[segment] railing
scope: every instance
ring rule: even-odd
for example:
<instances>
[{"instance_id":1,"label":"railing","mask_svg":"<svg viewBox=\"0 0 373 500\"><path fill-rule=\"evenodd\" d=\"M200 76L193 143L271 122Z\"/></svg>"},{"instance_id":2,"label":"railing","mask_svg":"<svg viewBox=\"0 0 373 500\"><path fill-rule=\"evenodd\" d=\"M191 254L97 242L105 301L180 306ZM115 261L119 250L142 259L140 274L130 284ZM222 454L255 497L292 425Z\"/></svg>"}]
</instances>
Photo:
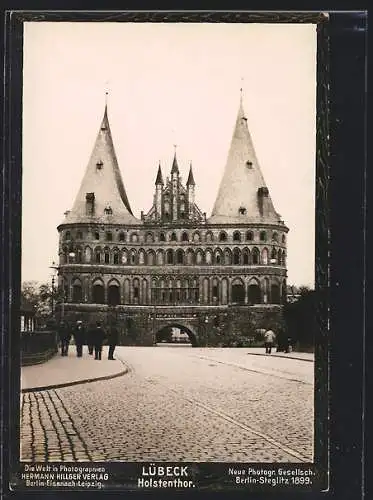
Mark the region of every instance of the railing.
<instances>
[{"instance_id":1,"label":"railing","mask_svg":"<svg viewBox=\"0 0 373 500\"><path fill-rule=\"evenodd\" d=\"M42 363L48 360L55 355L58 349L58 343L57 334L55 331L45 330L46 331L22 332L20 340L21 356L21 365L24 366L32 365Z\"/></svg>"}]
</instances>

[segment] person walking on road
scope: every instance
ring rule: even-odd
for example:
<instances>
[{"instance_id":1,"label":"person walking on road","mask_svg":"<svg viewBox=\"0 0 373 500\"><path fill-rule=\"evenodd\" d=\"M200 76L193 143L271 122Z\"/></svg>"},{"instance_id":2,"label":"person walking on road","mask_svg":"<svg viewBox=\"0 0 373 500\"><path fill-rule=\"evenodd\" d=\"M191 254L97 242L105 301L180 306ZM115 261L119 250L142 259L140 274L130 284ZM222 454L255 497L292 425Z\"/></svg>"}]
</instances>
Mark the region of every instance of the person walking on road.
<instances>
[{"instance_id":1,"label":"person walking on road","mask_svg":"<svg viewBox=\"0 0 373 500\"><path fill-rule=\"evenodd\" d=\"M119 333L117 327L114 325L112 325L109 330L108 337L108 343L109 347L108 358L110 360L114 360L114 356L113 358L115 348L118 343L119 337Z\"/></svg>"},{"instance_id":2,"label":"person walking on road","mask_svg":"<svg viewBox=\"0 0 373 500\"><path fill-rule=\"evenodd\" d=\"M90 326L87 331L87 341L88 351L89 355L93 355L94 347L94 336L95 326L92 324L90 324Z\"/></svg>"},{"instance_id":3,"label":"person walking on road","mask_svg":"<svg viewBox=\"0 0 373 500\"><path fill-rule=\"evenodd\" d=\"M67 325L64 320L61 320L58 328L58 332L61 348L61 356L67 356L68 354L68 349L71 337L71 334Z\"/></svg>"},{"instance_id":4,"label":"person walking on road","mask_svg":"<svg viewBox=\"0 0 373 500\"><path fill-rule=\"evenodd\" d=\"M102 354L102 347L105 336L105 332L102 328L100 322L97 322L95 328L93 332L94 347L95 355L95 360L101 360Z\"/></svg>"},{"instance_id":5,"label":"person walking on road","mask_svg":"<svg viewBox=\"0 0 373 500\"><path fill-rule=\"evenodd\" d=\"M77 356L78 357L82 357L83 345L85 341L85 329L83 325L82 321L78 320L75 327L74 332L74 338L76 346Z\"/></svg>"},{"instance_id":6,"label":"person walking on road","mask_svg":"<svg viewBox=\"0 0 373 500\"><path fill-rule=\"evenodd\" d=\"M266 353L271 355L271 351L275 341L276 337L275 333L270 329L269 329L265 332L264 336Z\"/></svg>"}]
</instances>

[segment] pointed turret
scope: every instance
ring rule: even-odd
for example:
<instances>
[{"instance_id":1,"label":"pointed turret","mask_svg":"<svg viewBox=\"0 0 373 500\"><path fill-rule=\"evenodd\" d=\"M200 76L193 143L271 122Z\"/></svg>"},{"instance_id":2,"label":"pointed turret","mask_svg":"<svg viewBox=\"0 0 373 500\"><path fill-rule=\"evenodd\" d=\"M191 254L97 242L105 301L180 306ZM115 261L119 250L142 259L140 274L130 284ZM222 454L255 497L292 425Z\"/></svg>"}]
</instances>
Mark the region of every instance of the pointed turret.
<instances>
[{"instance_id":1,"label":"pointed turret","mask_svg":"<svg viewBox=\"0 0 373 500\"><path fill-rule=\"evenodd\" d=\"M186 185L189 186L195 186L195 183L192 168L192 164L190 164L190 168L188 177Z\"/></svg>"},{"instance_id":2,"label":"pointed turret","mask_svg":"<svg viewBox=\"0 0 373 500\"><path fill-rule=\"evenodd\" d=\"M80 188L72 209L67 213L64 223L70 223L92 221L107 222L127 224L138 224L140 221L133 216L124 186L118 164L114 148L107 112L107 107L105 104L105 111L90 159L87 166Z\"/></svg>"},{"instance_id":3,"label":"pointed turret","mask_svg":"<svg viewBox=\"0 0 373 500\"><path fill-rule=\"evenodd\" d=\"M157 175L155 183L155 185L164 185L162 173L161 169L161 165L159 164Z\"/></svg>"},{"instance_id":4,"label":"pointed turret","mask_svg":"<svg viewBox=\"0 0 373 500\"><path fill-rule=\"evenodd\" d=\"M177 173L175 174L179 174L179 169L177 161L176 152L175 150L175 152L173 162L171 170L171 175Z\"/></svg>"},{"instance_id":5,"label":"pointed turret","mask_svg":"<svg viewBox=\"0 0 373 500\"><path fill-rule=\"evenodd\" d=\"M280 217L275 211L258 162L243 107L241 94L239 109L225 169L218 193L209 222L216 223L266 222L271 223L280 222Z\"/></svg>"}]
</instances>

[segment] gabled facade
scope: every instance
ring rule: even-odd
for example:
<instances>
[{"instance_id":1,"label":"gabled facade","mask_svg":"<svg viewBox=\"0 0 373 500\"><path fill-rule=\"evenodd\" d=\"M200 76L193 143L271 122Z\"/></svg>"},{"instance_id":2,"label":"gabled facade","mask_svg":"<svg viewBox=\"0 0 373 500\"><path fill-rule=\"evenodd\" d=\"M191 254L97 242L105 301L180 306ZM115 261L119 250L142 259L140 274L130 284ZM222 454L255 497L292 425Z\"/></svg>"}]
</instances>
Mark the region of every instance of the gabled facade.
<instances>
[{"instance_id":1,"label":"gabled facade","mask_svg":"<svg viewBox=\"0 0 373 500\"><path fill-rule=\"evenodd\" d=\"M182 183L176 150L165 181L160 164L155 177L155 192L151 208L138 219L133 215L117 162L106 108L93 150L74 205L58 228L60 236L59 249L59 284L64 290L65 299L59 312L69 321L80 319L88 323L100 318L104 323L115 317L122 334L122 343L151 345L164 326L179 326L187 331L196 345L218 345L227 333L242 333L248 325L263 326L263 321L278 321L281 314L281 305L286 299L286 236L288 229L275 209L260 169L241 101L224 173L211 216L207 218L195 202L196 181L190 164L186 186Z\"/></svg>"}]
</instances>

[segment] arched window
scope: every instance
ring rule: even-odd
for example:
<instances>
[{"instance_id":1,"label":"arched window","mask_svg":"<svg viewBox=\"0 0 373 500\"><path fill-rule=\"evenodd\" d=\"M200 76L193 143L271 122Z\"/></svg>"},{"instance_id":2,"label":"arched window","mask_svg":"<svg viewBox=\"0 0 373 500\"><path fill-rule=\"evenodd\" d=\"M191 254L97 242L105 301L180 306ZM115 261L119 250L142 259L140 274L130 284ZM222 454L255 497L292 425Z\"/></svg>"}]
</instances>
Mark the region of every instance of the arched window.
<instances>
[{"instance_id":1,"label":"arched window","mask_svg":"<svg viewBox=\"0 0 373 500\"><path fill-rule=\"evenodd\" d=\"M139 265L143 265L146 264L145 255L145 251L142 249L140 249L139 252Z\"/></svg>"},{"instance_id":2,"label":"arched window","mask_svg":"<svg viewBox=\"0 0 373 500\"><path fill-rule=\"evenodd\" d=\"M125 304L129 304L130 302L130 281L127 277L124 282L124 302Z\"/></svg>"},{"instance_id":3,"label":"arched window","mask_svg":"<svg viewBox=\"0 0 373 500\"><path fill-rule=\"evenodd\" d=\"M96 304L104 304L105 302L105 295L103 283L99 281L94 283L92 289L92 302Z\"/></svg>"},{"instance_id":4,"label":"arched window","mask_svg":"<svg viewBox=\"0 0 373 500\"><path fill-rule=\"evenodd\" d=\"M202 297L204 305L209 303L209 280L208 278L204 278L203 280L202 289L203 292Z\"/></svg>"},{"instance_id":5,"label":"arched window","mask_svg":"<svg viewBox=\"0 0 373 500\"><path fill-rule=\"evenodd\" d=\"M265 247L262 251L262 264L264 265L268 265L268 249L266 248Z\"/></svg>"},{"instance_id":6,"label":"arched window","mask_svg":"<svg viewBox=\"0 0 373 500\"><path fill-rule=\"evenodd\" d=\"M184 262L184 252L180 249L178 249L176 253L176 263L179 264L183 264Z\"/></svg>"},{"instance_id":7,"label":"arched window","mask_svg":"<svg viewBox=\"0 0 373 500\"><path fill-rule=\"evenodd\" d=\"M139 301L139 295L140 297L139 288L139 282L138 278L135 278L133 281L133 293L132 295L133 299L133 303L138 303Z\"/></svg>"},{"instance_id":8,"label":"arched window","mask_svg":"<svg viewBox=\"0 0 373 500\"><path fill-rule=\"evenodd\" d=\"M164 252L162 250L158 250L157 253L157 265L163 265L164 263Z\"/></svg>"},{"instance_id":9,"label":"arched window","mask_svg":"<svg viewBox=\"0 0 373 500\"><path fill-rule=\"evenodd\" d=\"M278 234L277 232L273 232L272 235L272 239L274 242L278 242Z\"/></svg>"},{"instance_id":10,"label":"arched window","mask_svg":"<svg viewBox=\"0 0 373 500\"><path fill-rule=\"evenodd\" d=\"M228 304L228 282L227 278L223 278L221 283L221 287L222 291L221 290L222 298L222 304Z\"/></svg>"},{"instance_id":11,"label":"arched window","mask_svg":"<svg viewBox=\"0 0 373 500\"><path fill-rule=\"evenodd\" d=\"M174 263L173 250L169 249L168 251L167 249L166 256L166 260L167 264L172 264Z\"/></svg>"},{"instance_id":12,"label":"arched window","mask_svg":"<svg viewBox=\"0 0 373 500\"><path fill-rule=\"evenodd\" d=\"M109 264L110 262L110 253L109 249L106 248L104 251L104 258L105 264Z\"/></svg>"},{"instance_id":13,"label":"arched window","mask_svg":"<svg viewBox=\"0 0 373 500\"><path fill-rule=\"evenodd\" d=\"M101 250L99 249L95 249L95 263L100 264L101 260Z\"/></svg>"},{"instance_id":14,"label":"arched window","mask_svg":"<svg viewBox=\"0 0 373 500\"><path fill-rule=\"evenodd\" d=\"M120 232L119 235L119 241L124 242L125 240L125 234L124 232Z\"/></svg>"},{"instance_id":15,"label":"arched window","mask_svg":"<svg viewBox=\"0 0 373 500\"><path fill-rule=\"evenodd\" d=\"M198 249L196 252L196 264L199 265L203 264L203 253L201 249Z\"/></svg>"},{"instance_id":16,"label":"arched window","mask_svg":"<svg viewBox=\"0 0 373 500\"><path fill-rule=\"evenodd\" d=\"M275 248L272 248L271 255L271 262L272 264L276 264L276 262L279 266L281 263L281 251L277 252Z\"/></svg>"},{"instance_id":17,"label":"arched window","mask_svg":"<svg viewBox=\"0 0 373 500\"><path fill-rule=\"evenodd\" d=\"M266 241L267 239L267 235L265 231L261 231L260 234L260 241Z\"/></svg>"},{"instance_id":18,"label":"arched window","mask_svg":"<svg viewBox=\"0 0 373 500\"><path fill-rule=\"evenodd\" d=\"M77 248L76 253L76 262L78 263L82 263L83 258L82 253L82 252L81 248Z\"/></svg>"},{"instance_id":19,"label":"arched window","mask_svg":"<svg viewBox=\"0 0 373 500\"><path fill-rule=\"evenodd\" d=\"M213 303L218 303L219 301L219 283L217 278L214 278L212 282L212 299Z\"/></svg>"},{"instance_id":20,"label":"arched window","mask_svg":"<svg viewBox=\"0 0 373 500\"><path fill-rule=\"evenodd\" d=\"M246 240L248 241L252 241L254 238L253 232L251 231L247 231L246 236Z\"/></svg>"},{"instance_id":21,"label":"arched window","mask_svg":"<svg viewBox=\"0 0 373 500\"><path fill-rule=\"evenodd\" d=\"M128 263L128 253L126 249L124 249L123 248L121 257L122 263L122 264L127 265Z\"/></svg>"},{"instance_id":22,"label":"arched window","mask_svg":"<svg viewBox=\"0 0 373 500\"><path fill-rule=\"evenodd\" d=\"M138 242L138 234L136 233L132 233L130 239L131 242Z\"/></svg>"},{"instance_id":23,"label":"arched window","mask_svg":"<svg viewBox=\"0 0 373 500\"><path fill-rule=\"evenodd\" d=\"M260 304L261 302L261 292L259 283L257 280L253 280L249 283L248 288L248 301L249 305Z\"/></svg>"},{"instance_id":24,"label":"arched window","mask_svg":"<svg viewBox=\"0 0 373 500\"><path fill-rule=\"evenodd\" d=\"M155 255L154 251L150 250L147 254L147 259L148 265L155 265Z\"/></svg>"},{"instance_id":25,"label":"arched window","mask_svg":"<svg viewBox=\"0 0 373 500\"><path fill-rule=\"evenodd\" d=\"M96 231L95 233L94 231L94 236L95 240L99 240L100 239L100 235L98 231Z\"/></svg>"},{"instance_id":26,"label":"arched window","mask_svg":"<svg viewBox=\"0 0 373 500\"><path fill-rule=\"evenodd\" d=\"M205 253L206 264L208 264L208 265L212 264L212 251L209 249L207 249Z\"/></svg>"},{"instance_id":27,"label":"arched window","mask_svg":"<svg viewBox=\"0 0 373 500\"><path fill-rule=\"evenodd\" d=\"M213 240L213 233L210 231L209 230L206 234L206 242L212 242Z\"/></svg>"},{"instance_id":28,"label":"arched window","mask_svg":"<svg viewBox=\"0 0 373 500\"><path fill-rule=\"evenodd\" d=\"M241 255L240 249L236 248L233 251L233 264L236 265L240 265Z\"/></svg>"},{"instance_id":29,"label":"arched window","mask_svg":"<svg viewBox=\"0 0 373 500\"><path fill-rule=\"evenodd\" d=\"M282 236L282 242L284 245L286 241L286 237L284 233Z\"/></svg>"},{"instance_id":30,"label":"arched window","mask_svg":"<svg viewBox=\"0 0 373 500\"><path fill-rule=\"evenodd\" d=\"M119 254L117 249L115 249L113 255L113 262L115 265L119 264Z\"/></svg>"},{"instance_id":31,"label":"arched window","mask_svg":"<svg viewBox=\"0 0 373 500\"><path fill-rule=\"evenodd\" d=\"M278 284L272 284L271 289L271 303L274 304L280 304L280 288Z\"/></svg>"},{"instance_id":32,"label":"arched window","mask_svg":"<svg viewBox=\"0 0 373 500\"><path fill-rule=\"evenodd\" d=\"M281 264L282 266L286 266L286 254L284 249L282 252L281 260Z\"/></svg>"},{"instance_id":33,"label":"arched window","mask_svg":"<svg viewBox=\"0 0 373 500\"><path fill-rule=\"evenodd\" d=\"M216 249L215 252L215 262L217 265L221 265L223 261L222 254L221 250L220 249Z\"/></svg>"},{"instance_id":34,"label":"arched window","mask_svg":"<svg viewBox=\"0 0 373 500\"><path fill-rule=\"evenodd\" d=\"M141 289L142 295L142 303L144 304L148 303L148 283L146 279L143 279L142 282L142 291Z\"/></svg>"},{"instance_id":35,"label":"arched window","mask_svg":"<svg viewBox=\"0 0 373 500\"><path fill-rule=\"evenodd\" d=\"M248 248L244 248L242 252L243 265L249 265L250 263L250 252Z\"/></svg>"},{"instance_id":36,"label":"arched window","mask_svg":"<svg viewBox=\"0 0 373 500\"><path fill-rule=\"evenodd\" d=\"M109 283L108 290L108 304L112 306L115 306L120 304L120 290L119 283L115 281Z\"/></svg>"},{"instance_id":37,"label":"arched window","mask_svg":"<svg viewBox=\"0 0 373 500\"><path fill-rule=\"evenodd\" d=\"M92 252L91 248L90 247L86 247L85 250L85 261L86 263L90 263L91 262Z\"/></svg>"},{"instance_id":38,"label":"arched window","mask_svg":"<svg viewBox=\"0 0 373 500\"><path fill-rule=\"evenodd\" d=\"M263 283L263 303L266 304L267 304L269 300L268 301L269 295L269 280L268 278L264 278Z\"/></svg>"},{"instance_id":39,"label":"arched window","mask_svg":"<svg viewBox=\"0 0 373 500\"><path fill-rule=\"evenodd\" d=\"M77 231L77 236L76 234L77 239L82 239L83 238L82 233L82 231Z\"/></svg>"},{"instance_id":40,"label":"arched window","mask_svg":"<svg viewBox=\"0 0 373 500\"><path fill-rule=\"evenodd\" d=\"M187 232L183 232L182 235L182 241L187 242L185 241L189 241L189 237Z\"/></svg>"},{"instance_id":41,"label":"arched window","mask_svg":"<svg viewBox=\"0 0 373 500\"><path fill-rule=\"evenodd\" d=\"M153 233L149 232L146 235L146 241L147 243L151 243L154 242L154 237Z\"/></svg>"},{"instance_id":42,"label":"arched window","mask_svg":"<svg viewBox=\"0 0 373 500\"><path fill-rule=\"evenodd\" d=\"M244 285L241 279L235 279L232 283L231 298L232 296L232 303L240 303L240 304L244 303L245 299L245 290Z\"/></svg>"},{"instance_id":43,"label":"arched window","mask_svg":"<svg viewBox=\"0 0 373 500\"><path fill-rule=\"evenodd\" d=\"M193 235L193 242L200 242L200 234L197 232L196 231Z\"/></svg>"},{"instance_id":44,"label":"arched window","mask_svg":"<svg viewBox=\"0 0 373 500\"><path fill-rule=\"evenodd\" d=\"M222 231L222 232L219 233L219 241L223 242L226 241L227 241L227 235L226 233Z\"/></svg>"},{"instance_id":45,"label":"arched window","mask_svg":"<svg viewBox=\"0 0 373 500\"><path fill-rule=\"evenodd\" d=\"M193 265L195 261L194 258L194 251L192 249L188 249L186 256L187 260L187 265Z\"/></svg>"},{"instance_id":46,"label":"arched window","mask_svg":"<svg viewBox=\"0 0 373 500\"><path fill-rule=\"evenodd\" d=\"M175 232L172 232L170 239L170 241L177 241L177 236Z\"/></svg>"},{"instance_id":47,"label":"arched window","mask_svg":"<svg viewBox=\"0 0 373 500\"><path fill-rule=\"evenodd\" d=\"M132 249L131 252L130 262L133 266L134 265L137 263L137 254L136 250Z\"/></svg>"},{"instance_id":48,"label":"arched window","mask_svg":"<svg viewBox=\"0 0 373 500\"><path fill-rule=\"evenodd\" d=\"M258 265L260 262L260 255L259 251L257 247L254 247L252 251L252 261L253 265Z\"/></svg>"},{"instance_id":49,"label":"arched window","mask_svg":"<svg viewBox=\"0 0 373 500\"><path fill-rule=\"evenodd\" d=\"M224 264L227 265L232 265L232 255L230 249L226 248L224 251Z\"/></svg>"},{"instance_id":50,"label":"arched window","mask_svg":"<svg viewBox=\"0 0 373 500\"><path fill-rule=\"evenodd\" d=\"M68 241L69 240L71 240L71 233L70 231L66 231L65 236L65 238L64 239Z\"/></svg>"},{"instance_id":51,"label":"arched window","mask_svg":"<svg viewBox=\"0 0 373 500\"><path fill-rule=\"evenodd\" d=\"M113 237L112 232L106 232L106 241L112 241Z\"/></svg>"},{"instance_id":52,"label":"arched window","mask_svg":"<svg viewBox=\"0 0 373 500\"><path fill-rule=\"evenodd\" d=\"M233 234L233 241L241 241L241 235L239 231L235 231Z\"/></svg>"},{"instance_id":53,"label":"arched window","mask_svg":"<svg viewBox=\"0 0 373 500\"><path fill-rule=\"evenodd\" d=\"M165 235L163 232L159 234L159 241L163 241L162 242L166 241Z\"/></svg>"},{"instance_id":54,"label":"arched window","mask_svg":"<svg viewBox=\"0 0 373 500\"><path fill-rule=\"evenodd\" d=\"M73 282L72 293L72 302L75 303L79 303L83 302L83 298L82 289L81 283L79 279L75 279Z\"/></svg>"}]
</instances>

